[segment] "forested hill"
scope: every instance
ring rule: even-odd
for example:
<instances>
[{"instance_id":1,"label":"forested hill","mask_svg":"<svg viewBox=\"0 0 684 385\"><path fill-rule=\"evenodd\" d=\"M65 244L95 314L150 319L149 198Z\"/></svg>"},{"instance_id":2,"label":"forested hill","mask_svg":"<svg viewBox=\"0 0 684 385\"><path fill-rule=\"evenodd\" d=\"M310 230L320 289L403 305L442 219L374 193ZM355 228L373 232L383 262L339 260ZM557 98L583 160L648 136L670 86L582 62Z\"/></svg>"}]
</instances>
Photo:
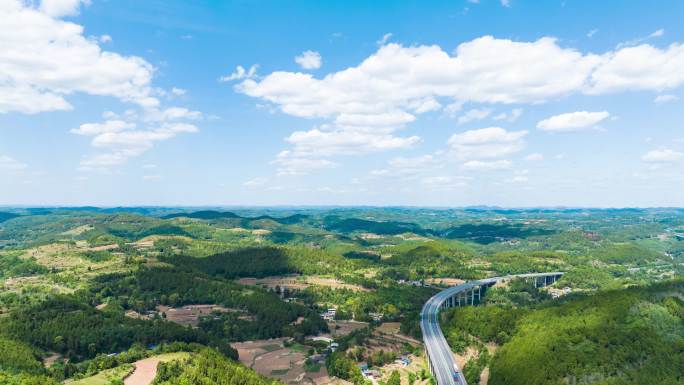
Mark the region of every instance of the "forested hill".
<instances>
[{"instance_id":1,"label":"forested hill","mask_svg":"<svg viewBox=\"0 0 684 385\"><path fill-rule=\"evenodd\" d=\"M298 223L308 217L306 215L296 214L284 217L275 217L268 215L263 215L255 217L244 217L228 211L223 211L203 210L205 211L200 211L185 213L179 213L169 214L162 217L164 219L169 219L185 217L187 218L211 220L222 219L241 219L250 221L265 220L271 220L281 224L293 224Z\"/></svg>"},{"instance_id":2,"label":"forested hill","mask_svg":"<svg viewBox=\"0 0 684 385\"><path fill-rule=\"evenodd\" d=\"M645 385L649 384L672 385L684 383L684 280L673 283L658 284L646 289L640 288L604 292L584 298L564 301L540 310L530 312L519 321L515 334L497 353L492 360L489 385L554 385L558 384Z\"/></svg>"}]
</instances>

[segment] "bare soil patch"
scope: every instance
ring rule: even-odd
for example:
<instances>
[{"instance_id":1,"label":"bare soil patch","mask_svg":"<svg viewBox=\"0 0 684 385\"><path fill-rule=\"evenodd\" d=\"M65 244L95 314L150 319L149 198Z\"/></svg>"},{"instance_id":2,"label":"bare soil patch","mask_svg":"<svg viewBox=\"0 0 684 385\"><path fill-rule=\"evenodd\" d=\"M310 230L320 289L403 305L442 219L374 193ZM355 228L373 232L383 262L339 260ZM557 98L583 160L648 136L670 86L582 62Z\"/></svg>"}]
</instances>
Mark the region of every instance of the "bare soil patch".
<instances>
[{"instance_id":1,"label":"bare soil patch","mask_svg":"<svg viewBox=\"0 0 684 385\"><path fill-rule=\"evenodd\" d=\"M330 322L328 324L332 336L335 337L345 336L355 330L364 328L368 326L368 322L364 322L349 320L340 320L336 321Z\"/></svg>"},{"instance_id":2,"label":"bare soil patch","mask_svg":"<svg viewBox=\"0 0 684 385\"><path fill-rule=\"evenodd\" d=\"M174 360L190 357L188 353L178 352L180 353L169 353L151 357L138 361L133 364L135 368L131 375L125 378L124 383L126 385L148 385L153 381L156 376L157 371L157 367L160 362L168 362Z\"/></svg>"},{"instance_id":3,"label":"bare soil patch","mask_svg":"<svg viewBox=\"0 0 684 385\"><path fill-rule=\"evenodd\" d=\"M320 385L329 384L331 380L324 365L318 372L306 372L305 367L306 353L295 347L286 347L282 344L287 338L279 338L275 339L251 341L232 344L233 347L238 350L239 358L244 365L253 369L264 376L277 379L286 384L297 384Z\"/></svg>"},{"instance_id":4,"label":"bare soil patch","mask_svg":"<svg viewBox=\"0 0 684 385\"><path fill-rule=\"evenodd\" d=\"M156 309L158 313L162 313L166 315L166 320L172 322L185 326L197 327L199 324L199 318L202 316L208 316L215 312L223 313L230 312L237 312L244 313L243 310L227 308L213 304L200 304L196 305L188 305L181 307L175 308L162 305L158 305ZM245 313L244 315L245 319L250 320L253 318Z\"/></svg>"},{"instance_id":5,"label":"bare soil patch","mask_svg":"<svg viewBox=\"0 0 684 385\"><path fill-rule=\"evenodd\" d=\"M114 250L119 248L119 245L117 244L107 244L109 245L104 245L92 247L89 248L89 250L94 251L105 251Z\"/></svg>"},{"instance_id":6,"label":"bare soil patch","mask_svg":"<svg viewBox=\"0 0 684 385\"><path fill-rule=\"evenodd\" d=\"M465 280L457 278L430 278L425 280L425 283L433 285L439 285L454 286L459 285L465 282Z\"/></svg>"},{"instance_id":7,"label":"bare soil patch","mask_svg":"<svg viewBox=\"0 0 684 385\"><path fill-rule=\"evenodd\" d=\"M348 284L333 278L313 276L288 275L286 276L273 276L262 278L244 277L235 281L241 284L253 286L264 286L274 290L277 286L282 289L286 288L289 290L301 290L311 286L323 286L338 289L343 288L355 291L367 291L369 290L357 285Z\"/></svg>"}]
</instances>

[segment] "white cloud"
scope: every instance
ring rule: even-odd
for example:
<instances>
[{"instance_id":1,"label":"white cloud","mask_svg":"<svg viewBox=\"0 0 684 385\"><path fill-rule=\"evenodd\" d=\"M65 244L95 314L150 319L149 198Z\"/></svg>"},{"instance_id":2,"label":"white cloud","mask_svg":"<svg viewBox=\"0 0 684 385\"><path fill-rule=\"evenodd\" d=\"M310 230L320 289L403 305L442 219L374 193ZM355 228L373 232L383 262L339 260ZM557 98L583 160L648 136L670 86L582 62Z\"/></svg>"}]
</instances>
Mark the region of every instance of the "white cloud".
<instances>
[{"instance_id":1,"label":"white cloud","mask_svg":"<svg viewBox=\"0 0 684 385\"><path fill-rule=\"evenodd\" d=\"M187 92L187 90L185 89L174 87L173 87L171 91L173 95L180 96L185 95Z\"/></svg>"},{"instance_id":2,"label":"white cloud","mask_svg":"<svg viewBox=\"0 0 684 385\"><path fill-rule=\"evenodd\" d=\"M273 162L273 163L277 165L277 174L280 176L304 175L313 172L333 168L338 166L337 163L324 159L320 159L301 157L288 151L282 151Z\"/></svg>"},{"instance_id":3,"label":"white cloud","mask_svg":"<svg viewBox=\"0 0 684 385\"><path fill-rule=\"evenodd\" d=\"M382 46L386 44L392 36L394 34L390 33L385 33L382 38L376 42L377 45Z\"/></svg>"},{"instance_id":4,"label":"white cloud","mask_svg":"<svg viewBox=\"0 0 684 385\"><path fill-rule=\"evenodd\" d=\"M464 114L458 118L458 124L465 124L473 121L480 120L487 118L491 114L492 110L487 108L481 109L472 109L468 111Z\"/></svg>"},{"instance_id":5,"label":"white cloud","mask_svg":"<svg viewBox=\"0 0 684 385\"><path fill-rule=\"evenodd\" d=\"M684 66L684 44L674 43L664 50L645 44L633 47L624 48L617 51L607 53L602 56L601 65L591 74L589 94L600 94L612 92L631 90L644 90L661 91L678 87L684 84L684 71L680 71Z\"/></svg>"},{"instance_id":6,"label":"white cloud","mask_svg":"<svg viewBox=\"0 0 684 385\"><path fill-rule=\"evenodd\" d=\"M579 131L592 128L597 124L610 116L610 114L606 111L595 112L581 111L560 114L548 118L538 122L537 127L538 128L544 131L553 132L566 132Z\"/></svg>"},{"instance_id":7,"label":"white cloud","mask_svg":"<svg viewBox=\"0 0 684 385\"><path fill-rule=\"evenodd\" d=\"M658 150L653 150L649 152L642 156L642 160L646 162L653 163L669 163L677 161L684 157L683 153L670 149L662 149Z\"/></svg>"},{"instance_id":8,"label":"white cloud","mask_svg":"<svg viewBox=\"0 0 684 385\"><path fill-rule=\"evenodd\" d=\"M265 178L262 177L258 177L244 182L242 186L249 187L256 187L261 186L267 183L269 181Z\"/></svg>"},{"instance_id":9,"label":"white cloud","mask_svg":"<svg viewBox=\"0 0 684 385\"><path fill-rule=\"evenodd\" d=\"M13 158L6 155L0 155L0 171L17 171L25 169L29 167L25 164L16 160Z\"/></svg>"},{"instance_id":10,"label":"white cloud","mask_svg":"<svg viewBox=\"0 0 684 385\"><path fill-rule=\"evenodd\" d=\"M162 179L162 176L160 175L154 174L156 175L144 175L142 178L143 180L148 181L157 181Z\"/></svg>"},{"instance_id":11,"label":"white cloud","mask_svg":"<svg viewBox=\"0 0 684 385\"><path fill-rule=\"evenodd\" d=\"M296 131L285 140L294 146L293 152L299 155L312 156L356 155L389 150L410 148L421 140L417 136L405 137L396 137L387 132L360 129L356 130L348 129L337 129L331 130L314 129L307 131Z\"/></svg>"},{"instance_id":12,"label":"white cloud","mask_svg":"<svg viewBox=\"0 0 684 385\"><path fill-rule=\"evenodd\" d=\"M436 156L428 154L414 157L397 157L393 158L388 161L388 169L371 170L371 175L376 176L399 177L405 178L409 177L412 178L419 174L429 172L442 167L444 162Z\"/></svg>"},{"instance_id":13,"label":"white cloud","mask_svg":"<svg viewBox=\"0 0 684 385\"><path fill-rule=\"evenodd\" d=\"M60 110L68 110L72 107L65 97L74 93L84 93L92 95L115 97L125 102L132 102L144 106L153 106L158 104L150 85L154 70L151 64L138 57L121 55L101 50L96 40L84 37L82 26L56 18L62 16L73 15L81 2L64 0L44 1L38 9L32 7L31 3L18 0L5 0L0 7L0 63L0 113L14 112L31 113Z\"/></svg>"},{"instance_id":14,"label":"white cloud","mask_svg":"<svg viewBox=\"0 0 684 385\"><path fill-rule=\"evenodd\" d=\"M511 7L511 0L500 0L502 6L507 7Z\"/></svg>"},{"instance_id":15,"label":"white cloud","mask_svg":"<svg viewBox=\"0 0 684 385\"><path fill-rule=\"evenodd\" d=\"M154 121L159 122L170 121L174 121L186 119L191 120L197 120L203 117L202 113L198 111L192 110L182 107L170 107L162 110L156 109L147 109L142 117L142 120L147 121Z\"/></svg>"},{"instance_id":16,"label":"white cloud","mask_svg":"<svg viewBox=\"0 0 684 385\"><path fill-rule=\"evenodd\" d=\"M595 34L599 32L599 29L593 29L589 31L586 36L589 38L592 38Z\"/></svg>"},{"instance_id":17,"label":"white cloud","mask_svg":"<svg viewBox=\"0 0 684 385\"><path fill-rule=\"evenodd\" d=\"M79 128L70 130L73 134L92 136L91 145L96 148L104 150L106 152L86 157L81 161L80 170L85 171L103 171L110 167L124 164L131 158L139 156L154 147L156 143L173 138L180 134L199 132L198 127L186 120L196 120L202 116L199 112L177 107L172 107L162 110L154 109L146 111L142 116L131 112L123 117L112 114L104 114L115 119L105 121L101 123L90 123L82 124ZM147 165L143 168L151 168Z\"/></svg>"},{"instance_id":18,"label":"white cloud","mask_svg":"<svg viewBox=\"0 0 684 385\"><path fill-rule=\"evenodd\" d=\"M462 167L464 170L473 171L491 171L509 169L511 168L512 164L509 160L483 161L472 160L474 161L469 161L463 164Z\"/></svg>"},{"instance_id":19,"label":"white cloud","mask_svg":"<svg viewBox=\"0 0 684 385\"><path fill-rule=\"evenodd\" d=\"M467 131L459 134L455 134L451 136L448 142L453 152L457 157L465 159L477 159L496 158L506 156L520 151L524 145L523 138L529 133L526 131L508 131L499 127L490 127L481 129Z\"/></svg>"},{"instance_id":20,"label":"white cloud","mask_svg":"<svg viewBox=\"0 0 684 385\"><path fill-rule=\"evenodd\" d=\"M250 79L256 77L256 73L258 69L259 65L258 64L254 64L247 70L243 67L239 65L236 68L234 72L229 75L222 76L217 79L221 82L227 82L235 80Z\"/></svg>"},{"instance_id":21,"label":"white cloud","mask_svg":"<svg viewBox=\"0 0 684 385\"><path fill-rule=\"evenodd\" d=\"M102 123L90 123L82 124L79 128L70 130L70 132L75 134L82 135L96 135L113 132L117 132L134 128L136 124L120 120L109 120Z\"/></svg>"},{"instance_id":22,"label":"white cloud","mask_svg":"<svg viewBox=\"0 0 684 385\"><path fill-rule=\"evenodd\" d=\"M510 111L510 113L502 113L493 117L493 120L497 121L501 121L514 122L522 115L523 111L523 109L519 108L515 108Z\"/></svg>"},{"instance_id":23,"label":"white cloud","mask_svg":"<svg viewBox=\"0 0 684 385\"><path fill-rule=\"evenodd\" d=\"M91 0L42 0L39 8L41 12L42 12L52 17L56 17L73 16L78 14L81 4L89 5Z\"/></svg>"},{"instance_id":24,"label":"white cloud","mask_svg":"<svg viewBox=\"0 0 684 385\"><path fill-rule=\"evenodd\" d=\"M525 158L526 161L540 161L544 160L544 155L539 153L534 153L527 155Z\"/></svg>"},{"instance_id":25,"label":"white cloud","mask_svg":"<svg viewBox=\"0 0 684 385\"><path fill-rule=\"evenodd\" d=\"M319 79L310 74L278 71L270 74L259 80L247 79L236 87L237 91L275 104L286 114L301 117L331 118L344 113L375 115L398 110L409 112L415 101L430 98L448 98L456 102L509 103L537 103L574 93L600 93L628 89L656 89L676 87L684 83L684 73L676 70L684 65L684 46L675 43L665 50L646 45L608 52L602 55L583 54L577 50L559 47L555 39L543 38L533 42L518 42L486 36L459 45L453 56L436 46L415 46L407 47L394 43L385 45L357 66L331 73Z\"/></svg>"},{"instance_id":26,"label":"white cloud","mask_svg":"<svg viewBox=\"0 0 684 385\"><path fill-rule=\"evenodd\" d=\"M661 28L662 29L659 29L649 35L649 38L654 38L661 37L663 36L665 31Z\"/></svg>"},{"instance_id":27,"label":"white cloud","mask_svg":"<svg viewBox=\"0 0 684 385\"><path fill-rule=\"evenodd\" d=\"M666 94L662 95L658 95L654 100L655 103L660 104L671 102L675 101L679 99L676 95Z\"/></svg>"},{"instance_id":28,"label":"white cloud","mask_svg":"<svg viewBox=\"0 0 684 385\"><path fill-rule=\"evenodd\" d=\"M638 45L650 39L658 38L663 36L666 30L663 29L659 29L646 36L639 37L623 42L619 43L616 47L618 49Z\"/></svg>"},{"instance_id":29,"label":"white cloud","mask_svg":"<svg viewBox=\"0 0 684 385\"><path fill-rule=\"evenodd\" d=\"M293 133L287 140L293 145L292 152L325 156L336 154L355 154L409 147L419 141L418 136L402 137L396 133L424 113L441 109L445 114L453 115L466 103L507 104L538 104L575 94L599 94L631 90L648 90L661 92L684 84L684 45L674 44L662 49L646 44L594 54L560 46L555 38L546 37L527 42L485 36L461 43L453 52L434 45L407 46L388 42L357 65L317 77L309 73L276 71L262 77L250 76L245 70L238 71L230 79L243 79L235 87L236 91L257 99L263 104L291 116L325 120L318 128ZM514 110L510 113L497 115L498 120L515 120L519 114ZM509 146L504 153L517 151L521 146Z\"/></svg>"},{"instance_id":30,"label":"white cloud","mask_svg":"<svg viewBox=\"0 0 684 385\"><path fill-rule=\"evenodd\" d=\"M448 176L441 175L437 176L434 176L423 178L420 183L422 184L432 191L453 190L457 190L469 186L468 182L472 179L471 177L461 176Z\"/></svg>"},{"instance_id":31,"label":"white cloud","mask_svg":"<svg viewBox=\"0 0 684 385\"><path fill-rule=\"evenodd\" d=\"M529 181L529 177L528 177L525 175L516 175L512 177L505 180L505 182L510 183L525 183Z\"/></svg>"},{"instance_id":32,"label":"white cloud","mask_svg":"<svg viewBox=\"0 0 684 385\"><path fill-rule=\"evenodd\" d=\"M108 43L112 41L112 37L110 35L104 34L106 35L101 35L98 40L102 43Z\"/></svg>"},{"instance_id":33,"label":"white cloud","mask_svg":"<svg viewBox=\"0 0 684 385\"><path fill-rule=\"evenodd\" d=\"M301 68L306 69L317 69L321 67L322 63L322 58L319 52L307 50L300 55L295 57L295 62L300 65Z\"/></svg>"}]
</instances>

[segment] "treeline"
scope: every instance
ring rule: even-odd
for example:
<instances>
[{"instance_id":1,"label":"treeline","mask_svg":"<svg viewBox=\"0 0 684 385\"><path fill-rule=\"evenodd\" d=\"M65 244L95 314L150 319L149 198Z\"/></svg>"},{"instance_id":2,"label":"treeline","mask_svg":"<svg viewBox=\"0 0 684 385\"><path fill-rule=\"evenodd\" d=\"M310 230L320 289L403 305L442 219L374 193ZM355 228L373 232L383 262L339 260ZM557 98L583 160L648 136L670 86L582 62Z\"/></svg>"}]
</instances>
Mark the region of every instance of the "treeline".
<instances>
[{"instance_id":1,"label":"treeline","mask_svg":"<svg viewBox=\"0 0 684 385\"><path fill-rule=\"evenodd\" d=\"M174 341L191 342L214 346L227 356L237 358L237 353L230 345L215 338L200 330L190 329L162 320L146 321L128 318L120 312L100 311L69 296L56 296L38 304L14 311L7 318L3 318L0 332L12 338L46 350L54 351L64 355L68 359L76 361L94 357L99 353L107 353L125 350L135 343L139 343L144 346Z\"/></svg>"}]
</instances>

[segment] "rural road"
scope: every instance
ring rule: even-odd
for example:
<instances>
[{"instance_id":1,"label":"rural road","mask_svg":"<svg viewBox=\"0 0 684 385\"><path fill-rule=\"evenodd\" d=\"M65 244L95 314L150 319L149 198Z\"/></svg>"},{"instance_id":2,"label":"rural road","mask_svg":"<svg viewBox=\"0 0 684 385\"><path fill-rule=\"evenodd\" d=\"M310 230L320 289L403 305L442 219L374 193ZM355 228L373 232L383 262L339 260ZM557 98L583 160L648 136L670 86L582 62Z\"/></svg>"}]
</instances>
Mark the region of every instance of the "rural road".
<instances>
[{"instance_id":1,"label":"rural road","mask_svg":"<svg viewBox=\"0 0 684 385\"><path fill-rule=\"evenodd\" d=\"M450 348L439 326L439 311L444 303L457 294L480 287L491 286L498 282L518 278L537 278L546 277L544 281L549 277L556 278L564 273L560 272L553 272L551 273L535 273L495 277L468 282L442 290L426 302L421 312L421 328L423 335L423 339L431 371L438 385L468 385L461 370L457 367Z\"/></svg>"}]
</instances>

